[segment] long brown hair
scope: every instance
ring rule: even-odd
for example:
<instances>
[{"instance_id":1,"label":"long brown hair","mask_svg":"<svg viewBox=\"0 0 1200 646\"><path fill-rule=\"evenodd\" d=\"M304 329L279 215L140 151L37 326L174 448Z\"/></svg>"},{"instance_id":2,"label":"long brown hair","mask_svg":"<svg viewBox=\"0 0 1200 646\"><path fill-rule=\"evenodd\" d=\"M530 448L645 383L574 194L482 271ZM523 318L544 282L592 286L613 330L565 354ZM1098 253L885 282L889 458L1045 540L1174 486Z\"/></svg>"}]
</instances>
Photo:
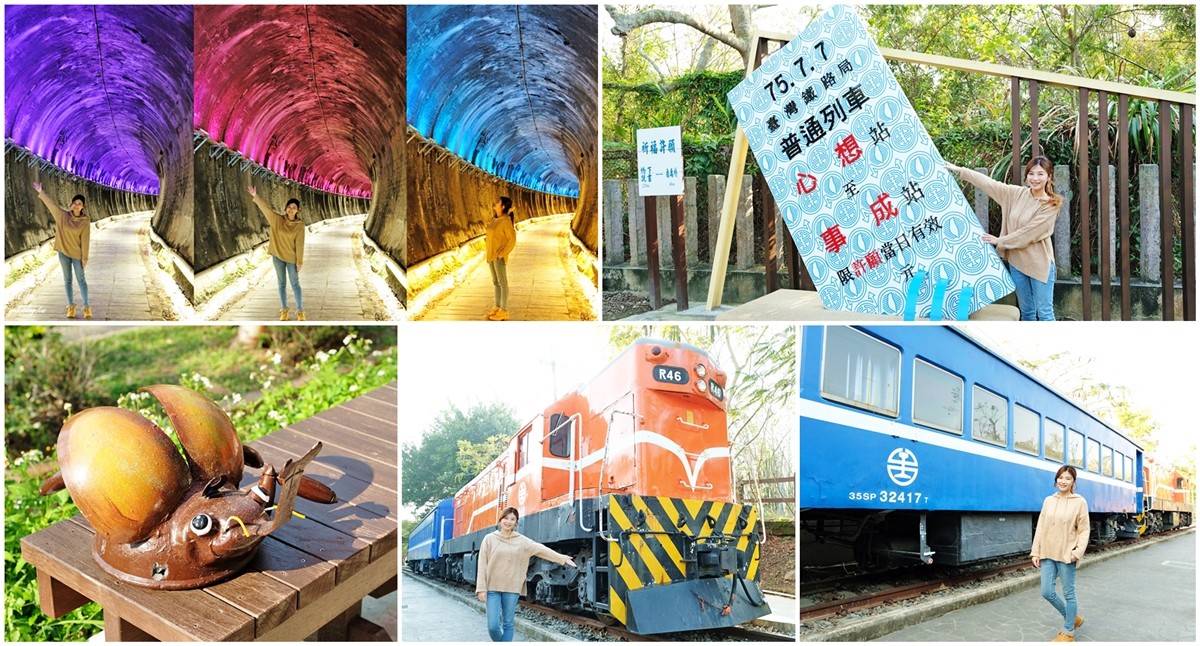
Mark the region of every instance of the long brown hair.
<instances>
[{"instance_id":1,"label":"long brown hair","mask_svg":"<svg viewBox=\"0 0 1200 646\"><path fill-rule=\"evenodd\" d=\"M1043 168L1047 174L1047 181L1045 189L1046 194L1049 199L1049 204L1054 208L1060 208L1064 198L1054 192L1053 173L1053 165L1047 157L1043 156L1038 156L1031 159L1025 166L1025 176L1035 166L1039 166Z\"/></svg>"}]
</instances>

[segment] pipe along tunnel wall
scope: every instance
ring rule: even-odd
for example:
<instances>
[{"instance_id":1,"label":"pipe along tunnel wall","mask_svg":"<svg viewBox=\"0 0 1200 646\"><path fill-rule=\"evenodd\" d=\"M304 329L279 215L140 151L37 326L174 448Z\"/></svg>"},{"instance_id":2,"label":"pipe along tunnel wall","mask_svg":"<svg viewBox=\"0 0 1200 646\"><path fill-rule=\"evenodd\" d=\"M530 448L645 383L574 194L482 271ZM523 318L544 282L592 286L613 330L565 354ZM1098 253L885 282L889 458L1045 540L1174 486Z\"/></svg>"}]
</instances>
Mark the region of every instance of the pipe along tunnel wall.
<instances>
[{"instance_id":1,"label":"pipe along tunnel wall","mask_svg":"<svg viewBox=\"0 0 1200 646\"><path fill-rule=\"evenodd\" d=\"M55 236L54 219L31 186L34 181L42 181L44 192L63 208L68 208L72 197L80 193L86 197L86 209L93 223L115 215L133 212L154 210L157 200L156 196L117 190L78 178L68 179L41 174L38 168L40 161L29 167L27 160L15 161L19 151L14 149L5 154L5 214L4 218L5 258L35 248Z\"/></svg>"},{"instance_id":2,"label":"pipe along tunnel wall","mask_svg":"<svg viewBox=\"0 0 1200 646\"><path fill-rule=\"evenodd\" d=\"M581 200L535 191L500 179L464 163L444 149L413 136L408 143L408 251L410 263L416 264L443 252L456 248L469 240L485 234L487 218L491 218L492 206L498 197L505 195L511 198L517 222L545 215L576 212ZM581 235L573 221L572 227L584 242L594 247L596 236L593 212L590 240ZM580 221L580 214L576 213L575 221Z\"/></svg>"}]
</instances>

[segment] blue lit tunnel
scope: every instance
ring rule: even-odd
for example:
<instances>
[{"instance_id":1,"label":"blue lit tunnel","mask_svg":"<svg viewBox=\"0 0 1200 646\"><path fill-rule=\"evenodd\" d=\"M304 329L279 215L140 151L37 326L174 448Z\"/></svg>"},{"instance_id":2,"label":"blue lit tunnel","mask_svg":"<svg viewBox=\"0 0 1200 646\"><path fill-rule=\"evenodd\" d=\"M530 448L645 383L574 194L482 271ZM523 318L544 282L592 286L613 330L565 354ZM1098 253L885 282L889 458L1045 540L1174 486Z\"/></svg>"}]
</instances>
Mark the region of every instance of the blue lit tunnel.
<instances>
[{"instance_id":1,"label":"blue lit tunnel","mask_svg":"<svg viewBox=\"0 0 1200 646\"><path fill-rule=\"evenodd\" d=\"M410 6L408 14L408 62L407 111L409 123L424 137L491 175L537 191L581 198L585 162L594 157L597 128L597 6L562 6L470 5L466 6Z\"/></svg>"}]
</instances>

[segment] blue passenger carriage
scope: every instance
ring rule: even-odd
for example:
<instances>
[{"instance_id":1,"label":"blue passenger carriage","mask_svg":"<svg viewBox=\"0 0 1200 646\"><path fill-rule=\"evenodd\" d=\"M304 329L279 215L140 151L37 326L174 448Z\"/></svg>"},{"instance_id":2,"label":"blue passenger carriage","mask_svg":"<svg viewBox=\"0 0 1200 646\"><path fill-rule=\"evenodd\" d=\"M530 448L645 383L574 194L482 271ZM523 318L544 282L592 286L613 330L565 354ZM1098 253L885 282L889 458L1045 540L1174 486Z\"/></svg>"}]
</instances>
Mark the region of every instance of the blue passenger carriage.
<instances>
[{"instance_id":1,"label":"blue passenger carriage","mask_svg":"<svg viewBox=\"0 0 1200 646\"><path fill-rule=\"evenodd\" d=\"M800 376L800 503L802 528L819 540L853 547L856 560L866 567L887 567L908 562L958 564L1030 550L1034 524L1044 498L1053 491L1054 474L1063 463L1075 466L1079 475L1076 490L1088 500L1094 542L1109 542L1121 532L1137 534L1142 510L1143 450L1127 437L1020 368L963 333L949 327L903 326L807 328L803 330Z\"/></svg>"},{"instance_id":2,"label":"blue passenger carriage","mask_svg":"<svg viewBox=\"0 0 1200 646\"><path fill-rule=\"evenodd\" d=\"M405 558L410 570L421 574L444 575L440 570L443 543L453 536L454 512L453 497L439 502L418 524L409 535L407 552Z\"/></svg>"}]
</instances>

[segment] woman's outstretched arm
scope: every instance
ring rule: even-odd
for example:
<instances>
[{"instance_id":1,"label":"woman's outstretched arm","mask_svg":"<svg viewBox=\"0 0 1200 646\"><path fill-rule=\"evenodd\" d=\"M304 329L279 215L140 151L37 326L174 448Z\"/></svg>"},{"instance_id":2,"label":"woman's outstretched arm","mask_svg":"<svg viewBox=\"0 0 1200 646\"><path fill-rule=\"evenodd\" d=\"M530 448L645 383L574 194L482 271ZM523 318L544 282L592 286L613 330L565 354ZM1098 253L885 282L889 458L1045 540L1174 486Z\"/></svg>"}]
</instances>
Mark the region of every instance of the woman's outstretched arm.
<instances>
[{"instance_id":1,"label":"woman's outstretched arm","mask_svg":"<svg viewBox=\"0 0 1200 646\"><path fill-rule=\"evenodd\" d=\"M274 222L273 218L282 217L275 212L267 201L261 197L257 195L257 191L253 185L248 185L247 190L252 197L253 201L270 225Z\"/></svg>"}]
</instances>

